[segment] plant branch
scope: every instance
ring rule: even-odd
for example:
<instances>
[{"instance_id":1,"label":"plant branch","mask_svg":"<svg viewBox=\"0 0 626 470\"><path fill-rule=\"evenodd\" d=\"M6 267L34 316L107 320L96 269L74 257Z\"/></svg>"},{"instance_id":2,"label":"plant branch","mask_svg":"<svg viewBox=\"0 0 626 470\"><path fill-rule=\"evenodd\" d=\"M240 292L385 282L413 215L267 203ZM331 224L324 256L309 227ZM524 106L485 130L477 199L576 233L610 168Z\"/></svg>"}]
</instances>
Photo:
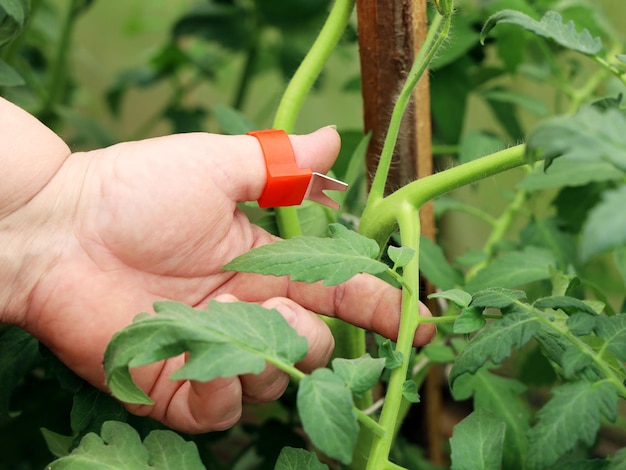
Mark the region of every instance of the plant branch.
<instances>
[{"instance_id":1,"label":"plant branch","mask_svg":"<svg viewBox=\"0 0 626 470\"><path fill-rule=\"evenodd\" d=\"M378 201L372 201L366 208L362 216L359 228L360 233L377 241L380 246L385 246L386 242L397 226L397 218L402 206L408 202L418 208L428 201L464 185L470 184L510 169L526 164L525 151L525 145L518 145L513 147L506 149L415 181L401 188L392 194Z\"/></svg>"},{"instance_id":2,"label":"plant branch","mask_svg":"<svg viewBox=\"0 0 626 470\"><path fill-rule=\"evenodd\" d=\"M439 48L448 37L451 21L451 16L445 19L444 27L440 27L443 17L437 13L430 27L426 38L420 49L394 107L376 171L369 194L368 205L372 202L383 198L387 178L389 171L394 150L403 117L415 87L426 70L430 62Z\"/></svg>"},{"instance_id":3,"label":"plant branch","mask_svg":"<svg viewBox=\"0 0 626 470\"><path fill-rule=\"evenodd\" d=\"M516 216L526 202L529 196L528 192L524 190L520 190L493 226L493 229L482 251L487 255L485 259L479 263L473 266L466 276L467 280L471 279L474 275L489 263L494 256L496 247L499 242L503 240L507 232L510 228L514 221Z\"/></svg>"},{"instance_id":4,"label":"plant branch","mask_svg":"<svg viewBox=\"0 0 626 470\"><path fill-rule=\"evenodd\" d=\"M403 400L403 386L407 378L410 356L416 331L422 319L419 312L419 256L414 256L404 269L404 280L412 289L403 289L400 325L398 339L396 345L396 351L402 355L402 365L392 370L384 404L381 413L379 423L385 431L384 436L376 436L373 441L367 468L377 470L385 467L397 427ZM420 221L418 209L407 203L403 203L398 215L398 222L401 231L402 245L413 249L419 254L420 232Z\"/></svg>"},{"instance_id":5,"label":"plant branch","mask_svg":"<svg viewBox=\"0 0 626 470\"><path fill-rule=\"evenodd\" d=\"M274 128L283 130L289 134L293 131L298 114L305 99L323 68L330 55L344 32L354 8L355 0L336 0L323 27L314 43L292 78L285 91L279 104L273 123ZM275 209L275 215L280 235L284 238L291 238L302 234L298 218L296 207L280 207Z\"/></svg>"},{"instance_id":6,"label":"plant branch","mask_svg":"<svg viewBox=\"0 0 626 470\"><path fill-rule=\"evenodd\" d=\"M607 380L611 382L616 388L619 394L626 399L626 386L620 378L614 372L611 367L602 357L602 351L597 352L575 335L570 332L567 328L559 328L557 324L547 318L544 312L532 306L516 300L515 304L533 315L542 325L564 337L582 353L590 357L593 362L597 365Z\"/></svg>"}]
</instances>

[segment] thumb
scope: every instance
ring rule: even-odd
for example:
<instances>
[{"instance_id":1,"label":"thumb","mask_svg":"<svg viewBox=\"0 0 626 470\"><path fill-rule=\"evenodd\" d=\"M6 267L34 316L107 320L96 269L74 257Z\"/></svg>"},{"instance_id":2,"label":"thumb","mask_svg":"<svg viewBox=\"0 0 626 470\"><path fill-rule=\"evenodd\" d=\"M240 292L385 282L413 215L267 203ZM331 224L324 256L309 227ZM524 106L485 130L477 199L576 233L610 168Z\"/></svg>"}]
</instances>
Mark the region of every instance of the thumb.
<instances>
[{"instance_id":1,"label":"thumb","mask_svg":"<svg viewBox=\"0 0 626 470\"><path fill-rule=\"evenodd\" d=\"M228 158L220 160L222 181L216 183L230 199L236 202L251 201L257 200L261 195L266 183L266 169L265 160L258 140L252 136L233 136L224 138L229 140L227 145L231 149L223 149ZM334 127L328 126L309 134L289 136L296 160L296 164L299 168L303 168L322 173L326 173L332 166L338 155L340 147L340 137Z\"/></svg>"}]
</instances>

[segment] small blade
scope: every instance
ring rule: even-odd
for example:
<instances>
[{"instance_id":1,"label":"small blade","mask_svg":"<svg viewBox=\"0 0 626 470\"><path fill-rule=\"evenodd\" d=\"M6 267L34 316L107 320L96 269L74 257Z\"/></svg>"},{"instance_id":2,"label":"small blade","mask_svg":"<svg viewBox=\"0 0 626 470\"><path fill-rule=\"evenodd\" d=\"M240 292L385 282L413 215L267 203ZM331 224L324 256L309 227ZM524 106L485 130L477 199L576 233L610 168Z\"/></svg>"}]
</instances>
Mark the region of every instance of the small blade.
<instances>
[{"instance_id":1,"label":"small blade","mask_svg":"<svg viewBox=\"0 0 626 470\"><path fill-rule=\"evenodd\" d=\"M346 191L348 187L348 184L319 173L313 172L306 192L304 198L314 201L327 206L335 210L339 209L339 204L326 195L324 191L328 190L341 191Z\"/></svg>"}]
</instances>

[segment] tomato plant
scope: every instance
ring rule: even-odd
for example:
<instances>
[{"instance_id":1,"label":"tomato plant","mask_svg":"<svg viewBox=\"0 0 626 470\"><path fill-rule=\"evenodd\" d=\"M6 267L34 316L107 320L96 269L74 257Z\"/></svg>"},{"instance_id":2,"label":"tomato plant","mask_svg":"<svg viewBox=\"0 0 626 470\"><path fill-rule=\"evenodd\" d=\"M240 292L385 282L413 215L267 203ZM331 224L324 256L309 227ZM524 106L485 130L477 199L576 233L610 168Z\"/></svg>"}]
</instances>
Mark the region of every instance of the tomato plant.
<instances>
[{"instance_id":1,"label":"tomato plant","mask_svg":"<svg viewBox=\"0 0 626 470\"><path fill-rule=\"evenodd\" d=\"M265 211L257 223L286 238L233 259L224 269L291 278L301 282L338 284L363 271L381 277L402 289L401 325L397 343L377 337L367 342L365 331L333 325L342 353L327 367L305 374L294 366L306 353L306 344L276 312L248 303L222 304L213 301L202 311L174 302L155 303L155 315L142 316L112 339L105 358L108 386L120 401L149 404L150 400L133 382L128 369L186 351L190 361L171 377L199 380L261 371L268 362L289 374L294 386L281 401L266 409L252 409L250 421L230 432L192 438L159 428L154 423L127 416L116 401L87 386L38 348L37 342L16 328L4 328L0 337L3 385L0 389L1 423L7 429L18 419L9 413L15 391L56 378L62 390L58 401L72 401L69 423L44 430L47 446L57 459L51 469L91 465L192 468L430 468L430 464L401 425L421 402L420 391L430 368L443 363L452 400L472 403L447 442L450 468L622 468L626 461L622 439L608 453L597 446L602 429L621 429L620 401L626 397L626 314L624 310L626 275L626 226L622 212L626 202L626 117L621 99L626 79L624 43L593 2L503 0L480 3L436 0L429 10L429 31L397 97L376 170L368 190L362 164L368 137L353 145L352 154L334 170L352 185L338 214L313 205ZM172 38L149 65L123 75L109 90L108 101L115 113L129 86L145 87L192 70L192 79L174 85L175 94L162 113L180 131L201 126L205 108L184 107L182 97L199 81L210 80L225 54L243 50L245 62L232 106L211 108L224 132L244 132L254 125L242 112L259 54L276 54L280 70L290 77L271 126L292 131L303 104L337 43L354 43L353 0L331 2L298 2L206 2L175 22ZM385 190L401 120L415 85L431 66L434 155L439 155L440 170L386 194ZM27 83L32 108L45 120L62 120L71 94L38 90L41 76L29 76L15 56L20 50L41 48L25 34L0 61L0 84L7 90ZM467 214L488 227L484 245L457 255L444 252L446 224L453 213ZM501 212L493 215L488 201L482 205L457 197L460 186L483 184L516 167L519 175ZM278 51L261 40L266 29L288 30L295 20L306 34L318 27L329 6L328 16L295 72L284 64L296 55L286 39ZM26 2L4 0L2 23L9 41L26 25ZM443 228L439 245L421 235L419 210L432 199ZM419 317L420 273L439 290L430 297L439 301L441 316ZM497 121L496 129L467 128L468 107L477 96ZM422 322L437 323L439 333L431 344L417 351L411 346L415 331ZM59 53L55 65L41 73L62 90L64 54ZM65 24L67 28L90 2L73 2ZM207 49L186 49L181 37L202 37Z\"/></svg>"}]
</instances>

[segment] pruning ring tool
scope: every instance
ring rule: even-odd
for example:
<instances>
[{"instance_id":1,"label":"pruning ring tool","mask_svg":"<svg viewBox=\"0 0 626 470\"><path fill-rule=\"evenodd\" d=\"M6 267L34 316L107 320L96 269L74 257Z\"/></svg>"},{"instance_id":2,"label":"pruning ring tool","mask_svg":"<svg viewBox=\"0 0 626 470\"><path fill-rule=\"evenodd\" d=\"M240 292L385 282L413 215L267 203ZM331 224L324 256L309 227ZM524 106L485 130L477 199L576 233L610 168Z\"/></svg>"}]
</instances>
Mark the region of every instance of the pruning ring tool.
<instances>
[{"instance_id":1,"label":"pruning ring tool","mask_svg":"<svg viewBox=\"0 0 626 470\"><path fill-rule=\"evenodd\" d=\"M258 200L259 206L264 208L300 205L305 198L327 206L335 210L339 209L339 204L326 195L324 191L329 190L346 191L348 185L343 182L313 171L309 169L300 168L296 165L296 161L292 146L287 133L282 130L270 129L266 130L254 131L246 133L258 139L266 164L267 179L265 187L261 196Z\"/></svg>"}]
</instances>

